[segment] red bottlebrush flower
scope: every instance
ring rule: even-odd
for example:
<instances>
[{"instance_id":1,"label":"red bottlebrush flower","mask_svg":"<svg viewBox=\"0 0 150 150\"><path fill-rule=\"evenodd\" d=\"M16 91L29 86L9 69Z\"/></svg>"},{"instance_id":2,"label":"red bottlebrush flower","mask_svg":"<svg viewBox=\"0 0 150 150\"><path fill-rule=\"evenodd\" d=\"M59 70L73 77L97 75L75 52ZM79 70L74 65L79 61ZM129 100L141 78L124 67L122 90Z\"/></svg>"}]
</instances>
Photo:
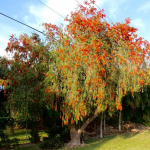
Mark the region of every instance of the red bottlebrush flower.
<instances>
[{"instance_id":1,"label":"red bottlebrush flower","mask_svg":"<svg viewBox=\"0 0 150 150\"><path fill-rule=\"evenodd\" d=\"M119 103L116 108L118 110L122 110L122 107L121 103Z\"/></svg>"}]
</instances>

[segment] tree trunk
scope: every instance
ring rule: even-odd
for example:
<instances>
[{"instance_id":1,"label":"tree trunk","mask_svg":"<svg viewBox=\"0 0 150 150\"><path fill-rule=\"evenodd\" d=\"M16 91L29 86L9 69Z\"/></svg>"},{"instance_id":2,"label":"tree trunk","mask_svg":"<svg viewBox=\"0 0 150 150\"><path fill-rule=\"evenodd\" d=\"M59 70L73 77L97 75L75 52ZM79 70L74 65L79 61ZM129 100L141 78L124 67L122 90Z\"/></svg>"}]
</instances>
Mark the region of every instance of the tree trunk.
<instances>
[{"instance_id":1,"label":"tree trunk","mask_svg":"<svg viewBox=\"0 0 150 150\"><path fill-rule=\"evenodd\" d=\"M68 145L69 147L78 146L81 144L80 139L81 133L77 130L76 130L75 126L75 122L74 124L68 123L68 128L69 126L71 140L69 144Z\"/></svg>"},{"instance_id":2,"label":"tree trunk","mask_svg":"<svg viewBox=\"0 0 150 150\"><path fill-rule=\"evenodd\" d=\"M14 134L14 125L12 123L10 126L10 133L11 135Z\"/></svg>"},{"instance_id":3,"label":"tree trunk","mask_svg":"<svg viewBox=\"0 0 150 150\"><path fill-rule=\"evenodd\" d=\"M9 125L10 129L10 133L11 135L14 134L14 121L12 117L12 112L11 107L10 105L9 114L9 115L11 119L10 126Z\"/></svg>"},{"instance_id":4,"label":"tree trunk","mask_svg":"<svg viewBox=\"0 0 150 150\"><path fill-rule=\"evenodd\" d=\"M119 131L121 131L121 109L119 112Z\"/></svg>"},{"instance_id":5,"label":"tree trunk","mask_svg":"<svg viewBox=\"0 0 150 150\"><path fill-rule=\"evenodd\" d=\"M100 128L100 138L103 138L102 130L103 120L103 113L101 113L101 117Z\"/></svg>"},{"instance_id":6,"label":"tree trunk","mask_svg":"<svg viewBox=\"0 0 150 150\"><path fill-rule=\"evenodd\" d=\"M96 118L97 114L97 109L94 114L86 120L84 124L80 127L81 128L77 130L75 127L75 123L71 124L69 121L68 126L68 127L70 131L70 134L71 140L68 144L68 147L74 147L75 146L76 147L80 145L81 143L80 139L81 135L81 134L90 122Z\"/></svg>"},{"instance_id":7,"label":"tree trunk","mask_svg":"<svg viewBox=\"0 0 150 150\"><path fill-rule=\"evenodd\" d=\"M106 127L105 116L105 111L104 113L104 131L106 131Z\"/></svg>"}]
</instances>

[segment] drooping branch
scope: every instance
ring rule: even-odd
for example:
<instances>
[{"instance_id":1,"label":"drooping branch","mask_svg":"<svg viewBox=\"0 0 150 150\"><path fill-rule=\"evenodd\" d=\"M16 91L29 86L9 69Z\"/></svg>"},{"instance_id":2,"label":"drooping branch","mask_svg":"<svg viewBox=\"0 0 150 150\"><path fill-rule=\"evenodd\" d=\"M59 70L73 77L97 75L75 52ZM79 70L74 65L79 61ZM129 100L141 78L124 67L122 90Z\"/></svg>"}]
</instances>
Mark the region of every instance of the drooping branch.
<instances>
[{"instance_id":1,"label":"drooping branch","mask_svg":"<svg viewBox=\"0 0 150 150\"><path fill-rule=\"evenodd\" d=\"M80 129L78 129L78 133L82 133L84 130L88 125L88 124L96 118L98 113L97 109L96 109L94 114L86 120L84 124L82 125Z\"/></svg>"}]
</instances>

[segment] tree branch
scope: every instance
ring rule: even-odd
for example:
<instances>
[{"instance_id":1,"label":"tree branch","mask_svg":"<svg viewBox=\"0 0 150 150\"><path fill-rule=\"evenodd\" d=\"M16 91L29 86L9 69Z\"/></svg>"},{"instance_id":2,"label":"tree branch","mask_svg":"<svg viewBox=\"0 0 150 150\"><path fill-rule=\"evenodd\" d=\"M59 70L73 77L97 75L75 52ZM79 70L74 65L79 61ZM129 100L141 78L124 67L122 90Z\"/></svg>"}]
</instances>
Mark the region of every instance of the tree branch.
<instances>
[{"instance_id":1,"label":"tree branch","mask_svg":"<svg viewBox=\"0 0 150 150\"><path fill-rule=\"evenodd\" d=\"M80 127L82 128L78 129L78 133L82 133L84 130L88 125L88 124L96 118L98 113L97 109L96 109L94 114L89 118L85 121L85 123Z\"/></svg>"}]
</instances>

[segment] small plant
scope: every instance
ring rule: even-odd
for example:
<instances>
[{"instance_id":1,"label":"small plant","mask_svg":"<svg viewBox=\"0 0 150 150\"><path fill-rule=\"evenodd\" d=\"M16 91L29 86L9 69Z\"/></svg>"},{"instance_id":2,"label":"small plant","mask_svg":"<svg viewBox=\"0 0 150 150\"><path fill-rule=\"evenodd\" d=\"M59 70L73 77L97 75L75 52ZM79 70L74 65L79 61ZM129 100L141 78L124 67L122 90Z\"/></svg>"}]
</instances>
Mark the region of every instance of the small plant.
<instances>
[{"instance_id":1,"label":"small plant","mask_svg":"<svg viewBox=\"0 0 150 150\"><path fill-rule=\"evenodd\" d=\"M11 142L8 136L9 135L4 134L4 133L1 129L0 133L1 143L0 141L0 146L3 147L9 148L11 144Z\"/></svg>"},{"instance_id":2,"label":"small plant","mask_svg":"<svg viewBox=\"0 0 150 150\"><path fill-rule=\"evenodd\" d=\"M31 137L30 135L29 140L31 143L36 143L40 142L40 138L39 133L37 130L33 130L31 131L30 132Z\"/></svg>"},{"instance_id":3,"label":"small plant","mask_svg":"<svg viewBox=\"0 0 150 150\"><path fill-rule=\"evenodd\" d=\"M57 134L56 136L50 139L48 138L43 138L43 141L44 142L40 143L39 147L43 149L47 148L46 149L60 148L63 144L62 140L61 142L61 138L60 134Z\"/></svg>"},{"instance_id":4,"label":"small plant","mask_svg":"<svg viewBox=\"0 0 150 150\"><path fill-rule=\"evenodd\" d=\"M1 139L0 143L0 147L10 148L11 146L14 147L18 146L19 144L19 139L16 138L10 139L7 134L4 134L3 131L0 131L0 139Z\"/></svg>"},{"instance_id":5,"label":"small plant","mask_svg":"<svg viewBox=\"0 0 150 150\"><path fill-rule=\"evenodd\" d=\"M19 145L19 139L18 138L14 138L10 140L11 146L16 147Z\"/></svg>"}]
</instances>

